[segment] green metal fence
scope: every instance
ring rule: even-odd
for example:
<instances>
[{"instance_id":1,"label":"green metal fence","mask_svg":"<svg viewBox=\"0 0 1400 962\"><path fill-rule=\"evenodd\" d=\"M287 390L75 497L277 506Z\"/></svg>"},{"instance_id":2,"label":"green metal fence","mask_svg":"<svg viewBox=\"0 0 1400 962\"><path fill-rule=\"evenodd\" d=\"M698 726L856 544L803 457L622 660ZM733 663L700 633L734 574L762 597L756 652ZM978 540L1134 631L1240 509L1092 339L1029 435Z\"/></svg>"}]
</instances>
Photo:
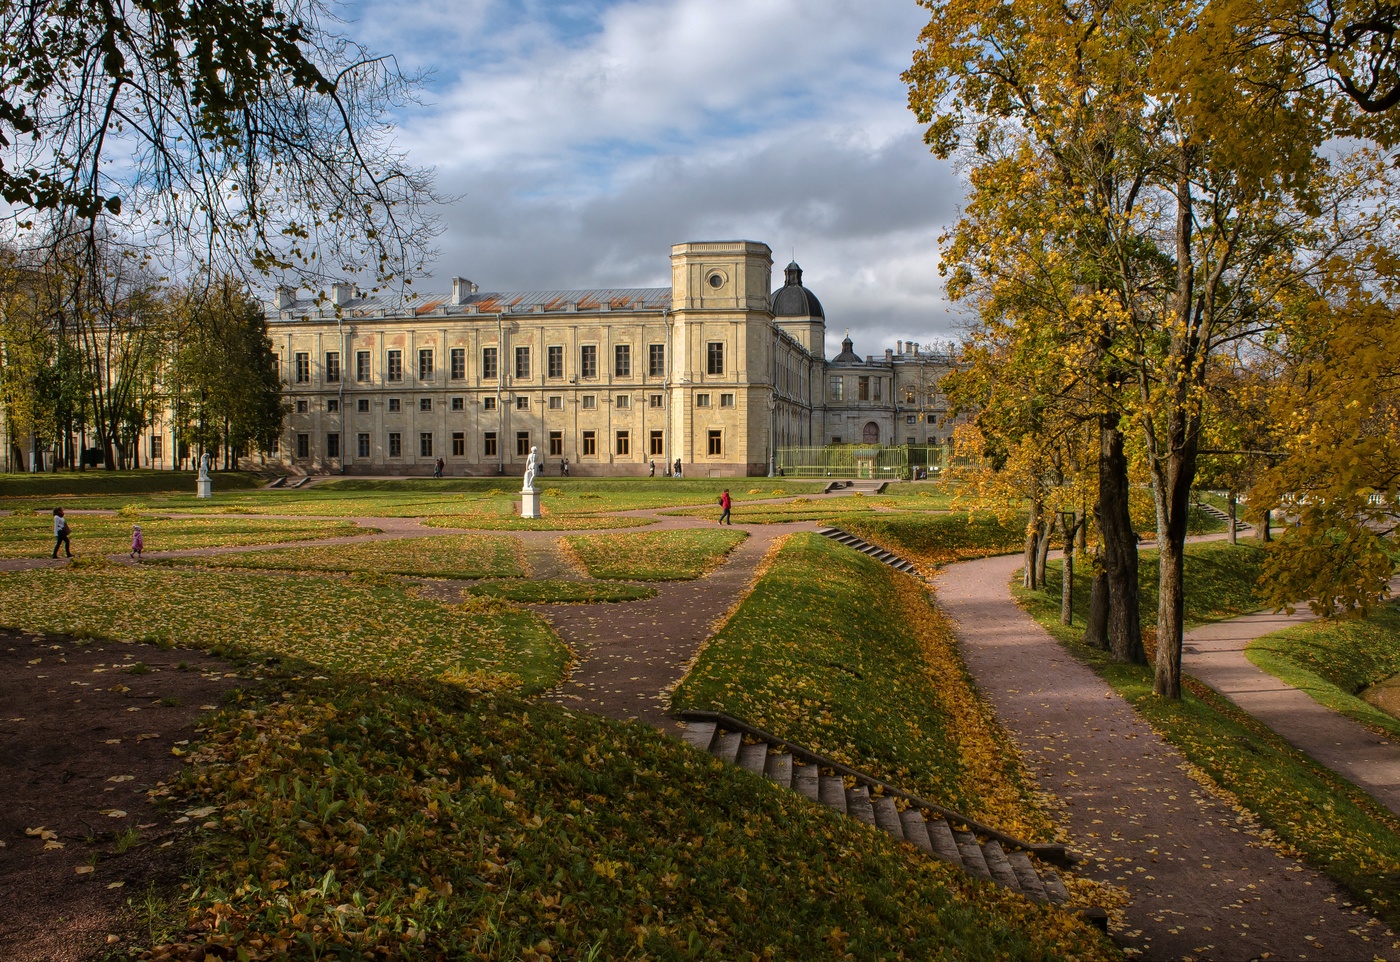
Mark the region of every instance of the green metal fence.
<instances>
[{"instance_id":1,"label":"green metal fence","mask_svg":"<svg viewBox=\"0 0 1400 962\"><path fill-rule=\"evenodd\" d=\"M820 447L791 446L777 448L776 467L783 476L805 478L892 480L908 480L923 472L933 478L946 469L947 450L943 445L829 445Z\"/></svg>"}]
</instances>

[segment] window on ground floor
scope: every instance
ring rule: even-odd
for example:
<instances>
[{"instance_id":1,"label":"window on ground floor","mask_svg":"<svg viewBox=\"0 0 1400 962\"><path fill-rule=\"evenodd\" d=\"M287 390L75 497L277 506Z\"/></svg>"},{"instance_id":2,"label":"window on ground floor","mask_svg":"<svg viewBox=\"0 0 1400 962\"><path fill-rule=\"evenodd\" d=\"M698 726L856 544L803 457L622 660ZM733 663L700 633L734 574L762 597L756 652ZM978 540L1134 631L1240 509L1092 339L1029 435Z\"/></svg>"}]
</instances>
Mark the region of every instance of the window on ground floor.
<instances>
[{"instance_id":1,"label":"window on ground floor","mask_svg":"<svg viewBox=\"0 0 1400 962\"><path fill-rule=\"evenodd\" d=\"M453 432L452 437L452 455L455 457L461 457L465 456L465 432Z\"/></svg>"},{"instance_id":2,"label":"window on ground floor","mask_svg":"<svg viewBox=\"0 0 1400 962\"><path fill-rule=\"evenodd\" d=\"M551 431L549 434L549 447L548 452L550 456L562 456L563 452L563 433L560 431Z\"/></svg>"},{"instance_id":3,"label":"window on ground floor","mask_svg":"<svg viewBox=\"0 0 1400 962\"><path fill-rule=\"evenodd\" d=\"M723 453L722 430L709 430L707 436L707 454L710 456L721 456Z\"/></svg>"},{"instance_id":4,"label":"window on ground floor","mask_svg":"<svg viewBox=\"0 0 1400 962\"><path fill-rule=\"evenodd\" d=\"M388 456L391 458L398 458L402 456L402 442L401 433L397 432L390 432L388 436Z\"/></svg>"},{"instance_id":5,"label":"window on ground floor","mask_svg":"<svg viewBox=\"0 0 1400 962\"><path fill-rule=\"evenodd\" d=\"M516 455L520 457L528 456L530 449L530 433L527 431L516 432Z\"/></svg>"},{"instance_id":6,"label":"window on ground floor","mask_svg":"<svg viewBox=\"0 0 1400 962\"><path fill-rule=\"evenodd\" d=\"M433 434L429 432L422 432L420 435L420 457L433 457Z\"/></svg>"},{"instance_id":7,"label":"window on ground floor","mask_svg":"<svg viewBox=\"0 0 1400 962\"><path fill-rule=\"evenodd\" d=\"M617 431L615 441L615 454L621 456L630 455L630 431Z\"/></svg>"},{"instance_id":8,"label":"window on ground floor","mask_svg":"<svg viewBox=\"0 0 1400 962\"><path fill-rule=\"evenodd\" d=\"M582 446L581 455L585 457L594 457L597 453L596 431L584 431L582 437Z\"/></svg>"},{"instance_id":9,"label":"window on ground floor","mask_svg":"<svg viewBox=\"0 0 1400 962\"><path fill-rule=\"evenodd\" d=\"M649 445L650 455L655 456L664 454L664 432L659 430L654 430L650 432Z\"/></svg>"}]
</instances>

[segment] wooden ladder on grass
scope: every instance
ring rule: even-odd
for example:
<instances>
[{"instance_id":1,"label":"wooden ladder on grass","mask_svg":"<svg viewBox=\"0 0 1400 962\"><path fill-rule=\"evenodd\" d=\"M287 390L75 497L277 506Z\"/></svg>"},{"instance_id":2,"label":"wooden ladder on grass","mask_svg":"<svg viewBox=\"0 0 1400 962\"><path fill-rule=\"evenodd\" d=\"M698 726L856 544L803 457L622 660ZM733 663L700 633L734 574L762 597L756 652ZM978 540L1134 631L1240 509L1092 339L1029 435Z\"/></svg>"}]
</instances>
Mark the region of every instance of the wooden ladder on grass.
<instances>
[{"instance_id":1,"label":"wooden ladder on grass","mask_svg":"<svg viewBox=\"0 0 1400 962\"><path fill-rule=\"evenodd\" d=\"M763 775L780 786L882 830L974 875L1000 884L1037 901L1064 905L1069 892L1051 863L1065 867L1071 862L1064 846L1056 843L1029 843L906 792L875 777L831 760L727 715L708 711L685 711L678 716L687 723L682 738L692 746L756 774ZM1086 920L1106 926L1106 916L1098 909L1085 911Z\"/></svg>"}]
</instances>

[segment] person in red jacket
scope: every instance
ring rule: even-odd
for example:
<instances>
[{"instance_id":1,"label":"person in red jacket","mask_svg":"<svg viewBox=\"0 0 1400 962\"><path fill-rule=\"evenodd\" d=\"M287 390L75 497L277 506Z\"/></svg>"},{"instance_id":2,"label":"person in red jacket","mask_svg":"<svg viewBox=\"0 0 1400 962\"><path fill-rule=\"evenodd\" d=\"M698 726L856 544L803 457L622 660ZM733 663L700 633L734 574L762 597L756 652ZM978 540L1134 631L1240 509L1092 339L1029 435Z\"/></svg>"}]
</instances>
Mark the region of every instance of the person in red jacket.
<instances>
[{"instance_id":1,"label":"person in red jacket","mask_svg":"<svg viewBox=\"0 0 1400 962\"><path fill-rule=\"evenodd\" d=\"M723 524L732 524L730 517L732 502L728 488L724 489L720 497L719 502L722 512L718 523Z\"/></svg>"}]
</instances>

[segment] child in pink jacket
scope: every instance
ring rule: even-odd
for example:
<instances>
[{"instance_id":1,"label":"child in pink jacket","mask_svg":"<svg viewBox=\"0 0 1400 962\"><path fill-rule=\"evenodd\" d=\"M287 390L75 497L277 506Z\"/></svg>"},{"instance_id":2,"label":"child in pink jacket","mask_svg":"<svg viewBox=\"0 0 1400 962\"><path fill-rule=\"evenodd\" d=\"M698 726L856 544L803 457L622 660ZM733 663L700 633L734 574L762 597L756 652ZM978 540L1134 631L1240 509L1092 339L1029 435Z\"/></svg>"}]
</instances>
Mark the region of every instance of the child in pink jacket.
<instances>
[{"instance_id":1,"label":"child in pink jacket","mask_svg":"<svg viewBox=\"0 0 1400 962\"><path fill-rule=\"evenodd\" d=\"M131 557L139 561L144 547L143 535L139 524L138 524L133 527L132 538Z\"/></svg>"}]
</instances>

